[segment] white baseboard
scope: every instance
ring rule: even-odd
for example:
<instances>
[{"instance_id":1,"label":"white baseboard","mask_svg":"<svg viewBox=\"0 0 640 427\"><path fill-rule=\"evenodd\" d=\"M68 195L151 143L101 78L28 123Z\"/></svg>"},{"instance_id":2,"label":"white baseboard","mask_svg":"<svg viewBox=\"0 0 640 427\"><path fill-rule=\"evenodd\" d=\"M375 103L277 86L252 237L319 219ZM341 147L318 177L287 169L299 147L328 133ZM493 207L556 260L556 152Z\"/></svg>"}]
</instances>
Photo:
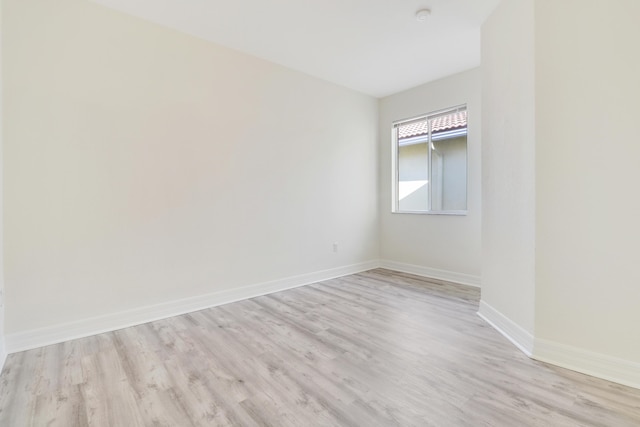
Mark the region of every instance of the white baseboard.
<instances>
[{"instance_id":1,"label":"white baseboard","mask_svg":"<svg viewBox=\"0 0 640 427\"><path fill-rule=\"evenodd\" d=\"M478 315L509 340L518 348L529 357L532 357L534 346L534 336L530 333L495 309L484 301L480 301Z\"/></svg>"},{"instance_id":2,"label":"white baseboard","mask_svg":"<svg viewBox=\"0 0 640 427\"><path fill-rule=\"evenodd\" d=\"M297 287L320 281L356 273L379 267L379 262L375 260L281 279L207 294L111 314L81 320L7 335L6 340L6 349L8 353L13 353L125 328L233 302Z\"/></svg>"},{"instance_id":3,"label":"white baseboard","mask_svg":"<svg viewBox=\"0 0 640 427\"><path fill-rule=\"evenodd\" d=\"M380 260L380 267L421 276L431 278L443 280L476 287L480 287L480 276L476 276L467 274L454 272L409 264L388 260Z\"/></svg>"},{"instance_id":4,"label":"white baseboard","mask_svg":"<svg viewBox=\"0 0 640 427\"><path fill-rule=\"evenodd\" d=\"M475 286L479 286L479 277L455 273L391 261L383 260L365 262L281 279L169 302L122 312L7 335L4 341L0 338L0 373L4 365L8 354L120 329L254 297L281 291L317 282L360 272L380 267L413 274ZM633 362L542 339L538 339L482 300L477 314L486 321L528 356L537 360L628 386L640 389L640 364Z\"/></svg>"},{"instance_id":5,"label":"white baseboard","mask_svg":"<svg viewBox=\"0 0 640 427\"><path fill-rule=\"evenodd\" d=\"M637 363L590 351L547 340L536 338L535 343L533 358L537 360L589 375L632 387L640 389L640 363Z\"/></svg>"}]
</instances>

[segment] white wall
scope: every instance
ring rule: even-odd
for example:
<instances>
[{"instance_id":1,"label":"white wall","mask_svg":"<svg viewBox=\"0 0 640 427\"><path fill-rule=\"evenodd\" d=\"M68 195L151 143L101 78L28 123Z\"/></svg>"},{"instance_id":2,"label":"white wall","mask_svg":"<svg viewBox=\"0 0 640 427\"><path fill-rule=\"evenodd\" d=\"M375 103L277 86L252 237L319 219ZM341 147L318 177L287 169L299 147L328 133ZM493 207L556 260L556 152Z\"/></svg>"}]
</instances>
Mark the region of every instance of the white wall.
<instances>
[{"instance_id":1,"label":"white wall","mask_svg":"<svg viewBox=\"0 0 640 427\"><path fill-rule=\"evenodd\" d=\"M481 122L480 109L481 77L479 68L458 74L381 99L379 127L380 143L379 149L380 165L379 173L380 245L381 259L391 261L387 265L394 268L407 268L415 272L433 275L441 274L445 277L468 283L479 283L481 257L480 250L480 223L481 219L480 190L480 156ZM392 149L391 132L392 122L462 104L467 104L469 117L468 133L468 214L464 216L402 214L391 214L391 187L392 183L391 168L391 157Z\"/></svg>"},{"instance_id":2,"label":"white wall","mask_svg":"<svg viewBox=\"0 0 640 427\"><path fill-rule=\"evenodd\" d=\"M636 46L640 36L637 20L640 4L630 0L609 1L605 10L598 2L534 0L504 0L483 26L483 264L481 313L533 358L640 388L640 336L636 331L640 320L640 271L638 267L638 242L640 238L640 199L628 195L638 194L640 148L635 123L640 112L639 99L640 52Z\"/></svg>"},{"instance_id":3,"label":"white wall","mask_svg":"<svg viewBox=\"0 0 640 427\"><path fill-rule=\"evenodd\" d=\"M7 333L13 334L162 303L286 277L366 262L378 258L377 173L377 100L276 65L80 0L9 0L4 2L5 108L5 230ZM339 252L333 253L333 242L339 242Z\"/></svg>"},{"instance_id":4,"label":"white wall","mask_svg":"<svg viewBox=\"0 0 640 427\"><path fill-rule=\"evenodd\" d=\"M640 113L640 52L638 48L640 4L637 0L618 0L607 2L605 10L600 2L569 0L558 2L546 0L536 2L536 126L537 190L536 242L536 336L542 339L637 363L636 385L640 386L640 250L640 202L638 184L640 180L640 141L637 124Z\"/></svg>"},{"instance_id":5,"label":"white wall","mask_svg":"<svg viewBox=\"0 0 640 427\"><path fill-rule=\"evenodd\" d=\"M3 104L3 84L4 78L2 55L2 49L3 19L2 15L3 7L2 2L0 2L0 373L7 355L5 340L5 302L4 279L4 226L3 215L4 211L3 202L4 199L3 194L4 190L3 181L4 175L3 171L4 167L3 156L3 139L4 127Z\"/></svg>"},{"instance_id":6,"label":"white wall","mask_svg":"<svg viewBox=\"0 0 640 427\"><path fill-rule=\"evenodd\" d=\"M535 146L536 142L534 102L534 0L508 0L501 3L482 26L482 111L483 115L482 158L482 300L480 312L487 317L496 312L511 320L523 336L519 344L531 352L534 329L535 269Z\"/></svg>"}]
</instances>

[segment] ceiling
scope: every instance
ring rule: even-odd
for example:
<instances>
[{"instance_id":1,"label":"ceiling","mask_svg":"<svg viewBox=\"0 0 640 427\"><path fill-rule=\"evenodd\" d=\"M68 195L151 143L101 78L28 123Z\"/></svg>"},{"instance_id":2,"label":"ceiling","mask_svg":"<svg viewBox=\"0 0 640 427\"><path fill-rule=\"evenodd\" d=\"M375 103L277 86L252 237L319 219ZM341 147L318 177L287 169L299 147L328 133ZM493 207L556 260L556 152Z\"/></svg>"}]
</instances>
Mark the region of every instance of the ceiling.
<instances>
[{"instance_id":1,"label":"ceiling","mask_svg":"<svg viewBox=\"0 0 640 427\"><path fill-rule=\"evenodd\" d=\"M458 72L478 66L480 62L480 25L501 0L93 0L98 3L282 65L376 97L382 97ZM415 18L416 11L427 7L433 12L426 22L418 22Z\"/></svg>"}]
</instances>

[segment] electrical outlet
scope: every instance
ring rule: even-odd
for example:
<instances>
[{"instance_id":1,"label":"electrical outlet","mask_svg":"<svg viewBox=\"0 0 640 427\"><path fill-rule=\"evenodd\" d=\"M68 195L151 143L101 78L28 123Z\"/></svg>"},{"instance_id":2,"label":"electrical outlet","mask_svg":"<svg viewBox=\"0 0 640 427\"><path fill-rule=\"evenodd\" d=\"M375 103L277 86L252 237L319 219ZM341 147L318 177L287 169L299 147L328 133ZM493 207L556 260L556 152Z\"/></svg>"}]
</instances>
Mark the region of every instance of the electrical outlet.
<instances>
[{"instance_id":1,"label":"electrical outlet","mask_svg":"<svg viewBox=\"0 0 640 427\"><path fill-rule=\"evenodd\" d=\"M334 242L333 245L333 252L338 252L338 242Z\"/></svg>"}]
</instances>

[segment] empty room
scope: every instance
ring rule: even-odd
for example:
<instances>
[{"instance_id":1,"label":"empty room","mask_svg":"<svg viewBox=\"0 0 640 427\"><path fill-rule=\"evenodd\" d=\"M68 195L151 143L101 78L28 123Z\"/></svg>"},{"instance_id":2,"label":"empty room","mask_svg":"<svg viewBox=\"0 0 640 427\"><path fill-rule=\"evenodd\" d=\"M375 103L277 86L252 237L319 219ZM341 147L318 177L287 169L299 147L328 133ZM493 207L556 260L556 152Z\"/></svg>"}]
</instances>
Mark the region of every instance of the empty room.
<instances>
[{"instance_id":1,"label":"empty room","mask_svg":"<svg viewBox=\"0 0 640 427\"><path fill-rule=\"evenodd\" d=\"M407 0L279 0L0 0L0 153L0 239L0 427L53 426L382 426L579 426L640 427L640 166L640 143L635 126L640 96L640 3L636 0Z\"/></svg>"}]
</instances>

